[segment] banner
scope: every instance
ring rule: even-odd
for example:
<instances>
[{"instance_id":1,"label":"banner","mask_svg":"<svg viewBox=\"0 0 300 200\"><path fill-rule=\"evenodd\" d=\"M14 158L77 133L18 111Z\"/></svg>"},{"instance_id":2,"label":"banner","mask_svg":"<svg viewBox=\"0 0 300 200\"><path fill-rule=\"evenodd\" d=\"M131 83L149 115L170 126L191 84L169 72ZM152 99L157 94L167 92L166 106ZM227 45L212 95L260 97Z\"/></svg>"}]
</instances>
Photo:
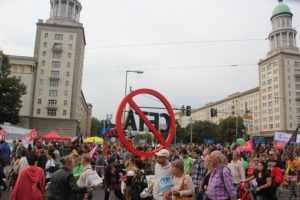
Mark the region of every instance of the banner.
<instances>
[{"instance_id":1,"label":"banner","mask_svg":"<svg viewBox=\"0 0 300 200\"><path fill-rule=\"evenodd\" d=\"M292 135L292 134L285 133L281 132L275 132L274 140L277 141L281 142L288 143ZM300 137L297 136L296 143L300 144Z\"/></svg>"},{"instance_id":2,"label":"banner","mask_svg":"<svg viewBox=\"0 0 300 200\"><path fill-rule=\"evenodd\" d=\"M39 136L37 130L38 129L33 128L35 129L33 129L28 133L27 138L28 141L31 141L38 138Z\"/></svg>"},{"instance_id":3,"label":"banner","mask_svg":"<svg viewBox=\"0 0 300 200\"><path fill-rule=\"evenodd\" d=\"M253 150L253 140L252 139L248 141L243 145L237 148L237 151L240 152L248 152Z\"/></svg>"}]
</instances>

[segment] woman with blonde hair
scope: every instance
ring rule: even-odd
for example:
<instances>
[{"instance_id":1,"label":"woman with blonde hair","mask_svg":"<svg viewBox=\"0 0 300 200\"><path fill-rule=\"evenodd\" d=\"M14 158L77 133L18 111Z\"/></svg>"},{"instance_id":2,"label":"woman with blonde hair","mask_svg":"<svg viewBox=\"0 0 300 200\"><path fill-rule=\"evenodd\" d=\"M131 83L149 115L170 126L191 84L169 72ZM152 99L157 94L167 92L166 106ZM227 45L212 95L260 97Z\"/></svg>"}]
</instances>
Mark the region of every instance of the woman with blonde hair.
<instances>
[{"instance_id":1,"label":"woman with blonde hair","mask_svg":"<svg viewBox=\"0 0 300 200\"><path fill-rule=\"evenodd\" d=\"M200 199L206 199L206 194L205 194L206 192L210 177L212 169L213 169L209 156L206 156L205 159L205 166L207 170L205 177L200 188L201 192Z\"/></svg>"},{"instance_id":2,"label":"woman with blonde hair","mask_svg":"<svg viewBox=\"0 0 300 200\"><path fill-rule=\"evenodd\" d=\"M172 177L173 187L165 192L164 195L166 199L171 196L173 200L184 197L189 197L187 198L193 199L194 189L194 185L192 179L189 175L184 173L184 162L180 160L176 160L172 162Z\"/></svg>"}]
</instances>

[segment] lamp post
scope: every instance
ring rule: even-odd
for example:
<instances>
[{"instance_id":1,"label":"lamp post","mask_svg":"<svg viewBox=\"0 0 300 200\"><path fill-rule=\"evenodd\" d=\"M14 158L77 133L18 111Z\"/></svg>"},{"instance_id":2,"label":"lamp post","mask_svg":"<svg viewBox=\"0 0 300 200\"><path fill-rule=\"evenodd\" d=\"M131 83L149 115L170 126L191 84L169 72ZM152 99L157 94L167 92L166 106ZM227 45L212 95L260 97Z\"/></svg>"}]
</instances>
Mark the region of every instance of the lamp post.
<instances>
[{"instance_id":1,"label":"lamp post","mask_svg":"<svg viewBox=\"0 0 300 200\"><path fill-rule=\"evenodd\" d=\"M125 97L127 94L127 87L128 77L128 73L129 73L143 74L145 72L138 70L127 70L126 72L125 87Z\"/></svg>"},{"instance_id":2,"label":"lamp post","mask_svg":"<svg viewBox=\"0 0 300 200\"><path fill-rule=\"evenodd\" d=\"M191 131L190 135L191 133L190 138L190 142L192 146L193 136L192 137L193 133L193 120L191 116L190 120L191 126L191 130L189 131Z\"/></svg>"},{"instance_id":3,"label":"lamp post","mask_svg":"<svg viewBox=\"0 0 300 200\"><path fill-rule=\"evenodd\" d=\"M127 87L128 77L128 73L130 73L143 74L144 72L140 70L126 70L125 86L125 98L127 95ZM125 104L125 109L123 115L123 123L125 123L125 118L127 107Z\"/></svg>"}]
</instances>

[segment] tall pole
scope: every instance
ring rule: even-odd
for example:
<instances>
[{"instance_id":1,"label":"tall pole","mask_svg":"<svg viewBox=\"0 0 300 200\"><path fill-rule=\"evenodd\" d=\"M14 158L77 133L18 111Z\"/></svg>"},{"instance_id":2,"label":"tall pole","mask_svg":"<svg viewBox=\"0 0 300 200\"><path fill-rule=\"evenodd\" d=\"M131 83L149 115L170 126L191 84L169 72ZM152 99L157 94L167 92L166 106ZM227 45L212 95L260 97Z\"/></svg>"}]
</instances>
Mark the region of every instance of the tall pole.
<instances>
[{"instance_id":1,"label":"tall pole","mask_svg":"<svg viewBox=\"0 0 300 200\"><path fill-rule=\"evenodd\" d=\"M238 132L238 115L236 115L236 138L237 140Z\"/></svg>"},{"instance_id":2,"label":"tall pole","mask_svg":"<svg viewBox=\"0 0 300 200\"><path fill-rule=\"evenodd\" d=\"M193 127L193 121L191 116L190 120L191 124L191 133L190 138L191 136L190 140L191 146L192 144L192 139L193 141L192 135L193 129L192 125Z\"/></svg>"}]
</instances>

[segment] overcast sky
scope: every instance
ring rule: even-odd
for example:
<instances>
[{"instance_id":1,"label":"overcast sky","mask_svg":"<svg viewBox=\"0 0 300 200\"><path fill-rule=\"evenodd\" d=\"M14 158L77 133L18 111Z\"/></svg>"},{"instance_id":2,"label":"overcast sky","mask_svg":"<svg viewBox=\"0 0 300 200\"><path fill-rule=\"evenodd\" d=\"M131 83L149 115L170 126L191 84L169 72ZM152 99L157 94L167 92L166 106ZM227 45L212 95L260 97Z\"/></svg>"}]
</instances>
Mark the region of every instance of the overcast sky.
<instances>
[{"instance_id":1,"label":"overcast sky","mask_svg":"<svg viewBox=\"0 0 300 200\"><path fill-rule=\"evenodd\" d=\"M104 118L107 113L115 115L118 106L124 96L126 70L144 70L144 75L128 74L128 85L134 89L143 88L151 88L163 93L173 106L190 105L195 109L211 101L216 101L238 91L244 91L258 86L258 59L264 59L269 49L269 43L266 39L271 30L270 18L273 10L278 3L276 0L81 0L83 7L80 20L84 25L87 44L85 54L83 84L82 88L87 101L93 103L93 117ZM48 19L50 12L50 2L46 0L0 0L0 48L7 54L27 56L33 56L37 19ZM300 0L286 0L285 2L291 9L294 15L293 20L293 26L300 30ZM154 102L145 98L141 104L152 106ZM299 47L299 34L297 39Z\"/></svg>"}]
</instances>

